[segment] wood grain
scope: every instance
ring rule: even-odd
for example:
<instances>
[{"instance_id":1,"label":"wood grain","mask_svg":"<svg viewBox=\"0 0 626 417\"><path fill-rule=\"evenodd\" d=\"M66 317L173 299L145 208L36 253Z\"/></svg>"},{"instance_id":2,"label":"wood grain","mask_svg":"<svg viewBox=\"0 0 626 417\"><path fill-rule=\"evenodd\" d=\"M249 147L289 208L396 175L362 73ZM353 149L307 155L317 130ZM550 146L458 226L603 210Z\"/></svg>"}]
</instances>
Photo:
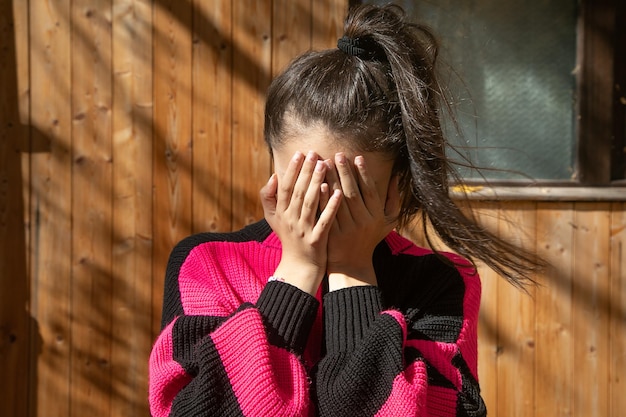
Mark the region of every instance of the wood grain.
<instances>
[{"instance_id":1,"label":"wood grain","mask_svg":"<svg viewBox=\"0 0 626 417\"><path fill-rule=\"evenodd\" d=\"M153 270L154 282L152 294L153 303L153 334L158 331L160 324L160 302L155 300L162 300L163 283L166 265L170 252L176 243L191 233L192 184L191 179L192 165L192 127L191 123L192 111L192 38L190 29L192 24L192 9L189 1L161 0L154 4L154 66L153 70L154 86L154 174L153 178L154 196L154 220L153 229L154 237Z\"/></svg>"},{"instance_id":2,"label":"wood grain","mask_svg":"<svg viewBox=\"0 0 626 417\"><path fill-rule=\"evenodd\" d=\"M70 111L71 65L71 43L70 0L48 3L41 1L29 1L30 38L31 166L30 231L31 314L34 321L31 333L31 370L37 374L29 383L31 405L30 415L45 415L57 417L70 416L71 317L70 313L72 232L72 115Z\"/></svg>"},{"instance_id":3,"label":"wood grain","mask_svg":"<svg viewBox=\"0 0 626 417\"><path fill-rule=\"evenodd\" d=\"M71 385L70 416L82 416L100 413L105 415L110 413L111 395L111 321L112 283L111 275L112 223L112 146L111 15L112 5L110 1L94 3L87 0L76 0L71 3L72 86L71 91L72 139L72 274L70 310L72 319L71 326Z\"/></svg>"},{"instance_id":4,"label":"wood grain","mask_svg":"<svg viewBox=\"0 0 626 417\"><path fill-rule=\"evenodd\" d=\"M18 62L18 50L23 54L28 54L28 19L27 10L23 4L15 6L15 14L11 2L0 2L0 106L0 371L4 378L6 388L0 390L0 415L24 415L28 413L29 379L24 377L24 373L29 374L31 341L30 334L31 321L28 312L30 288L28 280L27 237L25 215L28 204L29 165L28 152L30 147L28 129L28 102L19 106L21 89L29 80L17 71L28 71L28 59L22 55ZM21 116L27 117L22 125Z\"/></svg>"},{"instance_id":5,"label":"wood grain","mask_svg":"<svg viewBox=\"0 0 626 417\"><path fill-rule=\"evenodd\" d=\"M610 227L610 204L577 203L574 217L573 256L571 260L574 273L572 299L574 306L572 314L574 349L574 371L572 377L573 404L572 416L608 415L609 381L608 357L609 351L609 309Z\"/></svg>"},{"instance_id":6,"label":"wood grain","mask_svg":"<svg viewBox=\"0 0 626 417\"><path fill-rule=\"evenodd\" d=\"M264 101L265 92L270 82L272 53L271 0L242 0L233 3L233 55L232 130L232 151L234 156L232 168L232 197L233 215L232 228L238 229L261 218L263 214L258 195L259 190L270 176L270 156L263 137Z\"/></svg>"},{"instance_id":7,"label":"wood grain","mask_svg":"<svg viewBox=\"0 0 626 417\"><path fill-rule=\"evenodd\" d=\"M284 70L285 67L297 56L311 49L311 34L313 23L312 0L275 0L271 3L273 7L272 24L272 76L274 77Z\"/></svg>"},{"instance_id":8,"label":"wood grain","mask_svg":"<svg viewBox=\"0 0 626 417\"><path fill-rule=\"evenodd\" d=\"M113 100L113 206L112 225L113 237L112 258L111 349L111 416L149 416L148 403L136 393L148 391L148 361L137 359L148 357L152 343L151 323L152 255L152 23L152 8L150 2L137 0L114 0L112 25L113 35L112 43Z\"/></svg>"},{"instance_id":9,"label":"wood grain","mask_svg":"<svg viewBox=\"0 0 626 417\"><path fill-rule=\"evenodd\" d=\"M502 285L508 285L492 270L482 264L478 264L482 285L481 302L478 331L478 359L479 381L481 385L481 392L489 413L496 410L499 390L498 377L498 357L501 352L499 343L498 308L498 288ZM499 205L495 203L485 203L474 205L477 220L487 229L498 234Z\"/></svg>"},{"instance_id":10,"label":"wood grain","mask_svg":"<svg viewBox=\"0 0 626 417\"><path fill-rule=\"evenodd\" d=\"M498 371L497 379L498 387L498 399L496 411L496 415L503 416L533 416L534 394L535 327L535 321L533 296L535 289L530 287L527 294L511 285L505 285L501 282L497 289L499 330L498 337L499 342ZM531 251L535 251L536 213L536 203L526 202L513 205L505 203L500 204L499 234L508 240Z\"/></svg>"},{"instance_id":11,"label":"wood grain","mask_svg":"<svg viewBox=\"0 0 626 417\"><path fill-rule=\"evenodd\" d=\"M618 416L623 413L626 408L626 376L626 266L624 262L626 258L626 203L615 203L611 207L610 252L610 273L611 277L610 288L611 302L609 332L609 355L610 361L608 365L610 390L609 395L609 416Z\"/></svg>"},{"instance_id":12,"label":"wood grain","mask_svg":"<svg viewBox=\"0 0 626 417\"><path fill-rule=\"evenodd\" d=\"M343 35L343 22L348 10L348 1L320 0L312 0L312 33L311 48L314 50L328 49L337 47L337 40Z\"/></svg>"},{"instance_id":13,"label":"wood grain","mask_svg":"<svg viewBox=\"0 0 626 417\"><path fill-rule=\"evenodd\" d=\"M232 227L231 175L232 165L232 99L233 77L233 43L232 2L227 0L212 1L194 0L193 75L193 228L194 232L217 231L230 231Z\"/></svg>"},{"instance_id":14,"label":"wood grain","mask_svg":"<svg viewBox=\"0 0 626 417\"><path fill-rule=\"evenodd\" d=\"M536 290L536 310L535 319L537 355L535 361L535 412L537 416L557 416L564 417L572 415L573 395L571 385L574 364L573 357L574 344L572 322L572 298L574 271L571 262L573 254L574 211L573 204L539 203L537 213L537 250L539 255L549 261L549 265L538 280L540 285Z\"/></svg>"}]
</instances>

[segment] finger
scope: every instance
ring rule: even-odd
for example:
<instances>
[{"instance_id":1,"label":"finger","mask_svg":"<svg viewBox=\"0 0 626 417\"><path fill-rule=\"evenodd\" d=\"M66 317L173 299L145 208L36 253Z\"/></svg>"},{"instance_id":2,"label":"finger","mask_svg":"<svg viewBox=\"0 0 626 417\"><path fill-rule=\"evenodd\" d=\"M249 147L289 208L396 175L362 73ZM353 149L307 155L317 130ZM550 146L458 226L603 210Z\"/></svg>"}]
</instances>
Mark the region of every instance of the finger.
<instances>
[{"instance_id":1,"label":"finger","mask_svg":"<svg viewBox=\"0 0 626 417\"><path fill-rule=\"evenodd\" d=\"M267 183L260 191L260 197L263 209L266 216L273 215L276 211L276 196L278 185L277 177L275 173L271 175L271 176Z\"/></svg>"},{"instance_id":2,"label":"finger","mask_svg":"<svg viewBox=\"0 0 626 417\"><path fill-rule=\"evenodd\" d=\"M328 159L324 161L327 165L326 177L326 181L329 185L331 191L337 190L341 190L341 186L335 164L332 159Z\"/></svg>"},{"instance_id":3,"label":"finger","mask_svg":"<svg viewBox=\"0 0 626 417\"><path fill-rule=\"evenodd\" d=\"M310 151L307 155L303 163L299 174L293 189L291 200L289 204L289 208L294 210L300 212L312 178L318 159L316 152ZM319 185L316 191L319 191Z\"/></svg>"},{"instance_id":4,"label":"finger","mask_svg":"<svg viewBox=\"0 0 626 417\"><path fill-rule=\"evenodd\" d=\"M358 176L358 181L360 193L366 208L370 213L374 213L378 211L384 211L376 186L376 183L368 171L365 159L363 156L356 156L354 163Z\"/></svg>"},{"instance_id":5,"label":"finger","mask_svg":"<svg viewBox=\"0 0 626 417\"><path fill-rule=\"evenodd\" d=\"M340 182L343 193L346 199L351 200L360 197L360 192L351 167L344 153L337 153L335 157L335 161Z\"/></svg>"},{"instance_id":6,"label":"finger","mask_svg":"<svg viewBox=\"0 0 626 417\"><path fill-rule=\"evenodd\" d=\"M336 165L333 160L329 159L325 161L327 163L328 167L326 174L326 180L329 185L331 194L336 190L342 191L341 184L337 170ZM341 204L338 210L336 217L339 223L346 222L351 220L351 215L349 210L346 204Z\"/></svg>"},{"instance_id":7,"label":"finger","mask_svg":"<svg viewBox=\"0 0 626 417\"><path fill-rule=\"evenodd\" d=\"M277 209L284 210L289 206L295 184L301 169L302 164L304 160L304 156L301 152L297 151L293 156L289 163L285 172L278 182Z\"/></svg>"},{"instance_id":8,"label":"finger","mask_svg":"<svg viewBox=\"0 0 626 417\"><path fill-rule=\"evenodd\" d=\"M335 220L338 210L341 205L341 201L343 197L341 190L334 190L330 197L327 205L321 212L318 220L313 229L313 233L318 238L328 234L331 228L335 224L334 220Z\"/></svg>"},{"instance_id":9,"label":"finger","mask_svg":"<svg viewBox=\"0 0 626 417\"><path fill-rule=\"evenodd\" d=\"M321 187L325 177L326 164L323 161L317 160L314 171L302 205L301 218L311 224L314 223L318 213L320 202Z\"/></svg>"},{"instance_id":10,"label":"finger","mask_svg":"<svg viewBox=\"0 0 626 417\"><path fill-rule=\"evenodd\" d=\"M322 211L326 206L327 205L330 198L330 187L328 183L325 182L321 184L320 189L320 197L319 210Z\"/></svg>"},{"instance_id":11,"label":"finger","mask_svg":"<svg viewBox=\"0 0 626 417\"><path fill-rule=\"evenodd\" d=\"M354 175L352 167L343 153L337 153L335 161L336 159L337 170L344 198L353 219L359 217L365 209L358 183Z\"/></svg>"}]
</instances>

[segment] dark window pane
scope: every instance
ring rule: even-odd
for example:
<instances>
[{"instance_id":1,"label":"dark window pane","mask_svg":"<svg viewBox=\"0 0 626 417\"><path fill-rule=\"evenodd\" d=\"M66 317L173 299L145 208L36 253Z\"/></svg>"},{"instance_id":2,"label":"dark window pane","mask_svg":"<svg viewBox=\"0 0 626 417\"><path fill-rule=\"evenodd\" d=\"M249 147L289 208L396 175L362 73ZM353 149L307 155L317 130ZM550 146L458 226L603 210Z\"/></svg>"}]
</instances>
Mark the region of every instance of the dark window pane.
<instances>
[{"instance_id":1,"label":"dark window pane","mask_svg":"<svg viewBox=\"0 0 626 417\"><path fill-rule=\"evenodd\" d=\"M575 140L574 95L575 89L576 37L577 4L575 0L544 0L529 2L513 0L416 0L399 2L415 20L433 27L442 44L441 59L459 74L462 82L454 75L448 74L443 66L443 81L449 84L454 100L458 102L457 113L464 136L463 145L474 164L489 169L482 172L490 179L525 179L522 175L541 180L569 180L574 172ZM470 178L477 175L462 169L463 176ZM387 2L373 1L382 5Z\"/></svg>"}]
</instances>

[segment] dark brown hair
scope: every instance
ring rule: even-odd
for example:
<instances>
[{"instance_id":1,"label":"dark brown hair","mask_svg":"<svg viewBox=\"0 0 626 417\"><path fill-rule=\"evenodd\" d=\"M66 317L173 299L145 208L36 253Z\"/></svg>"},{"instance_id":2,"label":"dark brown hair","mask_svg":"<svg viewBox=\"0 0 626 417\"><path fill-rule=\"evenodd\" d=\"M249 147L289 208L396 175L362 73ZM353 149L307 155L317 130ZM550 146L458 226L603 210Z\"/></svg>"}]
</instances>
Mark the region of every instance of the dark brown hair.
<instances>
[{"instance_id":1,"label":"dark brown hair","mask_svg":"<svg viewBox=\"0 0 626 417\"><path fill-rule=\"evenodd\" d=\"M324 125L338 141L346 141L346 147L363 151L383 151L395 159L394 171L398 175L402 200L399 222L401 227L408 225L415 215L421 214L427 241L431 243L427 227L429 223L446 245L471 261L480 260L515 285L522 287L528 282L533 282L532 273L541 263L533 254L498 238L475 222L471 216L466 216L449 195L449 181L460 181L446 153L448 146L441 127L441 112L447 109L446 93L436 78L438 43L431 31L423 26L408 22L400 6L361 5L352 9L345 20L344 37L364 48L367 53L358 56L336 49L305 53L296 59L270 85L266 101L264 135L270 149L279 147L300 128L314 123Z\"/></svg>"}]
</instances>

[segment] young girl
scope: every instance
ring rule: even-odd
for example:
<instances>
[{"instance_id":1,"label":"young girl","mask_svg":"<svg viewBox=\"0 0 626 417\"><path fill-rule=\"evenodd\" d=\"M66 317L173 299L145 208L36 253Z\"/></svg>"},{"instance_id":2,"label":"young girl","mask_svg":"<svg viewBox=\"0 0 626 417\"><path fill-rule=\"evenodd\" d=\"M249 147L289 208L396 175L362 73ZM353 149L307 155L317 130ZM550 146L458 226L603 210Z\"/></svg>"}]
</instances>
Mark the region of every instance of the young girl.
<instances>
[{"instance_id":1,"label":"young girl","mask_svg":"<svg viewBox=\"0 0 626 417\"><path fill-rule=\"evenodd\" d=\"M497 239L465 217L449 197L448 180L451 174L439 118L442 91L435 77L436 43L427 29L405 22L402 10L393 6L361 6L350 11L337 49L306 53L295 60L270 86L266 105L265 134L277 169L260 193L266 219L233 233L194 235L182 241L172 252L167 271L161 333L150 357L150 403L153 416L466 416L486 415L477 380L477 324L481 284L473 266L459 256L421 249L392 230L420 214L447 245L469 260L480 259L514 283L521 284L530 275L523 265L534 265L526 253Z\"/></svg>"}]
</instances>

